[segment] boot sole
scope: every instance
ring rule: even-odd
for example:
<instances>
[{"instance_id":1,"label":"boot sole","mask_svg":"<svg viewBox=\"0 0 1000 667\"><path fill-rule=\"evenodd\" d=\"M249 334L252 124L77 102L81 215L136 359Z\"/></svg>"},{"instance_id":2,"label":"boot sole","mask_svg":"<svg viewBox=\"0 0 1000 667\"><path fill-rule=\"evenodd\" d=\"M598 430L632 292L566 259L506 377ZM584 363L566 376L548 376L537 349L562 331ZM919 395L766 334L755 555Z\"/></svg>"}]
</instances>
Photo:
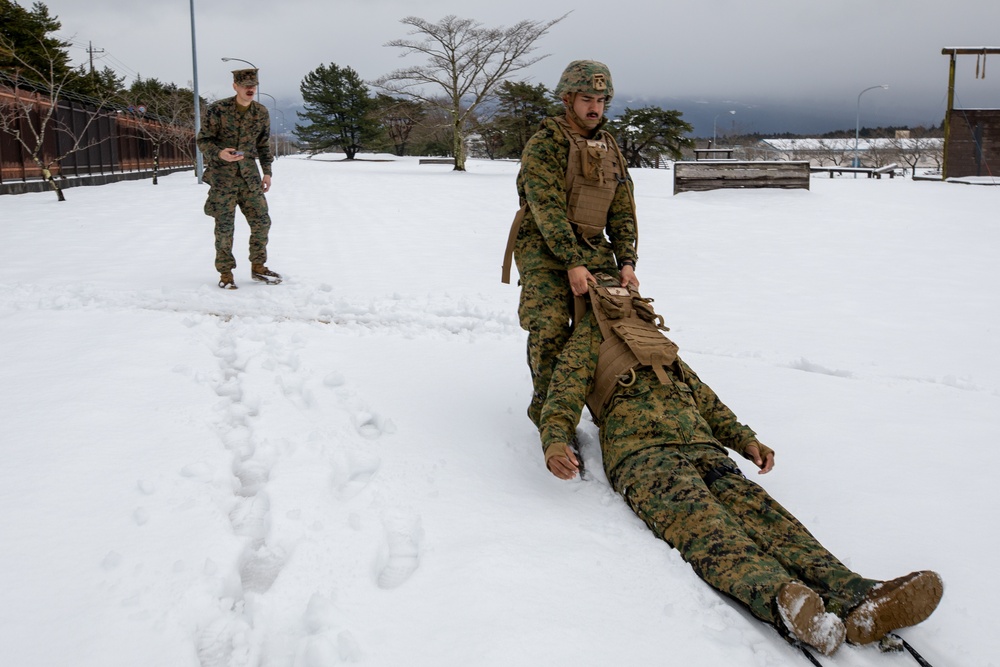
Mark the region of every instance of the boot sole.
<instances>
[{"instance_id":1,"label":"boot sole","mask_svg":"<svg viewBox=\"0 0 1000 667\"><path fill-rule=\"evenodd\" d=\"M849 614L845 622L847 641L853 644L867 644L880 639L888 633L898 629L915 625L927 619L937 607L943 594L943 582L936 573L924 571L915 573L913 577L881 596L875 590L875 598L864 602Z\"/></svg>"},{"instance_id":2,"label":"boot sole","mask_svg":"<svg viewBox=\"0 0 1000 667\"><path fill-rule=\"evenodd\" d=\"M790 596L785 594L784 587L778 597L778 608L779 614L786 627L796 639L812 647L825 656L832 655L844 641L845 635L844 625L835 615L826 612L824 602L820 596L807 587L793 582L785 586L795 586Z\"/></svg>"}]
</instances>

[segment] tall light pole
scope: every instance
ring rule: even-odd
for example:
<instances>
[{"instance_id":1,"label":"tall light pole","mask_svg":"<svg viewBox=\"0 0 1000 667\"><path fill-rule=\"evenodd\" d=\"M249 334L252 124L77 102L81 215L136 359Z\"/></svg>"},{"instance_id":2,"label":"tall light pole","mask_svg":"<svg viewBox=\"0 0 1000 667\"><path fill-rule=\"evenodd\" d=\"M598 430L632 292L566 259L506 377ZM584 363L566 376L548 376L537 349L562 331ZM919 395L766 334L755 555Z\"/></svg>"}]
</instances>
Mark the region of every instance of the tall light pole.
<instances>
[{"instance_id":1,"label":"tall light pole","mask_svg":"<svg viewBox=\"0 0 1000 667\"><path fill-rule=\"evenodd\" d=\"M194 5L194 0L190 0L191 35L192 43L193 77L193 100L194 126L195 138L200 132L200 97L198 81L198 76L196 42ZM195 148L195 162L196 176L198 184L203 183L203 156L196 143Z\"/></svg>"},{"instance_id":2,"label":"tall light pole","mask_svg":"<svg viewBox=\"0 0 1000 667\"><path fill-rule=\"evenodd\" d=\"M724 113L734 114L737 112L734 110L730 110L727 112L721 112L714 117L713 124L713 136L712 145L714 149L716 142L716 122L718 117Z\"/></svg>"},{"instance_id":3,"label":"tall light pole","mask_svg":"<svg viewBox=\"0 0 1000 667\"><path fill-rule=\"evenodd\" d=\"M272 95L258 91L258 94L271 98L273 104L273 108L276 113L280 113L283 120L284 116L282 111L277 108L276 99ZM278 142L276 137L275 144L276 149L275 153L277 154ZM274 120L277 121L277 119Z\"/></svg>"},{"instance_id":4,"label":"tall light pole","mask_svg":"<svg viewBox=\"0 0 1000 667\"><path fill-rule=\"evenodd\" d=\"M881 84L864 89L859 94L857 98L856 134L854 149L854 162L853 166L856 168L860 167L859 152L860 113L860 106L861 96L867 91L881 88L882 89L889 89L889 84Z\"/></svg>"}]
</instances>

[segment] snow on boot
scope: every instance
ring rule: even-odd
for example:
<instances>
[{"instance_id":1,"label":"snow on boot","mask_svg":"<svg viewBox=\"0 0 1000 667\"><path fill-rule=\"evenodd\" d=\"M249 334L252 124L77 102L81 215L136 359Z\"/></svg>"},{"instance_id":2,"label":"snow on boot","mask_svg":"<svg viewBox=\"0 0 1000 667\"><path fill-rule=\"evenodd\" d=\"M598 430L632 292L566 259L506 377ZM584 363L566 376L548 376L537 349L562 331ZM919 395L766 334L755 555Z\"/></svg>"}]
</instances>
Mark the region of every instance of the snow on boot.
<instances>
[{"instance_id":1,"label":"snow on boot","mask_svg":"<svg viewBox=\"0 0 1000 667\"><path fill-rule=\"evenodd\" d=\"M836 615L826 612L823 600L815 591L798 582L790 582L781 587L776 600L779 614L785 626L794 638L815 649L825 656L832 655L845 640L845 626Z\"/></svg>"},{"instance_id":2,"label":"snow on boot","mask_svg":"<svg viewBox=\"0 0 1000 667\"><path fill-rule=\"evenodd\" d=\"M251 273L253 279L264 282L268 284L277 284L281 283L282 279L281 275L272 271L262 264L252 264Z\"/></svg>"},{"instance_id":3,"label":"snow on boot","mask_svg":"<svg viewBox=\"0 0 1000 667\"><path fill-rule=\"evenodd\" d=\"M937 606L943 594L943 581L937 573L930 571L917 571L895 579L877 584L870 590L864 601L848 614L845 623L848 642L855 644L866 644L879 640L891 631L917 624L928 618Z\"/></svg>"},{"instance_id":4,"label":"snow on boot","mask_svg":"<svg viewBox=\"0 0 1000 667\"><path fill-rule=\"evenodd\" d=\"M219 287L223 289L237 289L237 286L234 281L233 275L231 271L229 271L220 273L220 278L218 284Z\"/></svg>"}]
</instances>

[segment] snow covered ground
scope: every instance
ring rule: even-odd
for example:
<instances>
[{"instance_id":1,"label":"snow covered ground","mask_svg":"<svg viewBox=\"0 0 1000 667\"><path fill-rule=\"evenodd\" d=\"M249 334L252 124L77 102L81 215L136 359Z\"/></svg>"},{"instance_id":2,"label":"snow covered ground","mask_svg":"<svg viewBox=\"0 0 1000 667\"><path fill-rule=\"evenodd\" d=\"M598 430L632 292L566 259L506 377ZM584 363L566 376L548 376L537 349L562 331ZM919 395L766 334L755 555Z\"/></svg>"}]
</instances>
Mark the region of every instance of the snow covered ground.
<instances>
[{"instance_id":1,"label":"snow covered ground","mask_svg":"<svg viewBox=\"0 0 1000 667\"><path fill-rule=\"evenodd\" d=\"M280 159L275 165L270 266L288 278L277 288L251 282L245 258L247 227L238 216L236 292L216 288L211 221L201 211L207 189L190 174L71 190L62 204L50 193L0 197L0 413L0 664L22 667L324 666L344 663L388 667L687 665L805 665L777 635L704 585L668 546L654 538L605 483L592 424L582 425L590 481L561 482L545 470L535 432L525 415L530 385L516 313L517 288L499 283L501 255L515 208L514 163L471 161L467 174L409 159L345 163L329 157ZM903 633L936 666L1000 666L996 616L1000 447L1000 260L1000 188L889 179L816 178L810 191L719 191L672 196L672 171L636 170L642 288L666 318L686 360L777 453L777 468L760 481L838 555L866 577L889 578L924 567L941 571L947 586L941 607L926 623ZM914 665L908 657L845 646L827 665Z\"/></svg>"}]
</instances>

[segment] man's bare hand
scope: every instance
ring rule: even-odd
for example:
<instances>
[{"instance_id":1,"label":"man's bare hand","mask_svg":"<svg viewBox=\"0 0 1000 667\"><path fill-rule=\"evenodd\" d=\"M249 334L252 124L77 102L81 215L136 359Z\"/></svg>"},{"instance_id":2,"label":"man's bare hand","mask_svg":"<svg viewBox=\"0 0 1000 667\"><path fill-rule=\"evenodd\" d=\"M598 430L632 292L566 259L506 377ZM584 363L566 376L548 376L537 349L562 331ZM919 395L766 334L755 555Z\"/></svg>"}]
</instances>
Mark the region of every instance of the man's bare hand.
<instances>
[{"instance_id":1,"label":"man's bare hand","mask_svg":"<svg viewBox=\"0 0 1000 667\"><path fill-rule=\"evenodd\" d=\"M765 474L771 471L774 466L774 452L765 446L766 454L762 457L760 449L756 444L751 444L746 447L746 457L750 459L760 469L758 474Z\"/></svg>"},{"instance_id":2,"label":"man's bare hand","mask_svg":"<svg viewBox=\"0 0 1000 667\"><path fill-rule=\"evenodd\" d=\"M233 148L225 148L220 151L218 155L220 159L226 162L235 162L243 160L244 156L242 152L240 152Z\"/></svg>"},{"instance_id":3,"label":"man's bare hand","mask_svg":"<svg viewBox=\"0 0 1000 667\"><path fill-rule=\"evenodd\" d=\"M579 461L569 445L565 445L564 453L551 456L546 460L546 466L552 474L563 480L570 480L577 476L579 469Z\"/></svg>"},{"instance_id":4,"label":"man's bare hand","mask_svg":"<svg viewBox=\"0 0 1000 667\"><path fill-rule=\"evenodd\" d=\"M270 189L271 185L271 175L264 175L262 178L262 184L263 192L267 193Z\"/></svg>"},{"instance_id":5,"label":"man's bare hand","mask_svg":"<svg viewBox=\"0 0 1000 667\"><path fill-rule=\"evenodd\" d=\"M622 287L627 287L631 286L637 290L639 286L639 282L637 278L633 267L626 263L621 269L620 274Z\"/></svg>"},{"instance_id":6,"label":"man's bare hand","mask_svg":"<svg viewBox=\"0 0 1000 667\"><path fill-rule=\"evenodd\" d=\"M597 284L597 280L589 271L586 267L582 266L570 268L567 272L572 292L575 296L582 296L588 293L589 289L589 284Z\"/></svg>"}]
</instances>

